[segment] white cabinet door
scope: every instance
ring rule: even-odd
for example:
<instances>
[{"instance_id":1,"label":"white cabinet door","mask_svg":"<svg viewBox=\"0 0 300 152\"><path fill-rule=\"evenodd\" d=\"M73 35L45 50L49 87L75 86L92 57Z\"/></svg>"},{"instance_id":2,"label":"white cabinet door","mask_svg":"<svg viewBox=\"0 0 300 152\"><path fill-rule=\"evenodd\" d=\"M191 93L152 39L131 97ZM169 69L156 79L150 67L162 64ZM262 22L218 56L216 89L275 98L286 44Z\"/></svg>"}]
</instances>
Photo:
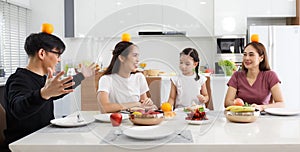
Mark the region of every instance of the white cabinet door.
<instances>
[{"instance_id":1,"label":"white cabinet door","mask_svg":"<svg viewBox=\"0 0 300 152\"><path fill-rule=\"evenodd\" d=\"M124 0L117 0L113 1L109 0L102 1L96 0L91 0L87 1L83 0L75 0L75 37L115 37L120 36L121 33L125 32L129 32L133 37L136 36L139 31L185 31L189 37L211 36L213 32L213 0L204 0L200 1L196 0L154 0L150 1L140 0L132 0L128 1Z\"/></svg>"},{"instance_id":2,"label":"white cabinet door","mask_svg":"<svg viewBox=\"0 0 300 152\"><path fill-rule=\"evenodd\" d=\"M196 21L196 22L189 27L187 28L187 32L188 36L212 36L213 34L213 28L214 8L213 10L214 5L212 4L214 4L212 0L200 0L202 1L196 0L187 0L187 7L186 12L190 14Z\"/></svg>"},{"instance_id":3,"label":"white cabinet door","mask_svg":"<svg viewBox=\"0 0 300 152\"><path fill-rule=\"evenodd\" d=\"M75 37L83 37L87 36L100 37L111 37L120 36L120 33L132 30L129 28L136 28L134 27L138 22L138 8L136 5L138 4L138 0L132 0L128 1L122 0L115 1L107 0L103 1L95 0L88 0L90 1L82 0L76 0L74 8L75 16ZM131 32L132 36L137 35Z\"/></svg>"},{"instance_id":4,"label":"white cabinet door","mask_svg":"<svg viewBox=\"0 0 300 152\"><path fill-rule=\"evenodd\" d=\"M250 17L295 17L296 15L296 0L247 0L247 16Z\"/></svg>"},{"instance_id":5,"label":"white cabinet door","mask_svg":"<svg viewBox=\"0 0 300 152\"><path fill-rule=\"evenodd\" d=\"M271 11L272 17L296 17L296 0L272 0L271 5Z\"/></svg>"},{"instance_id":6,"label":"white cabinet door","mask_svg":"<svg viewBox=\"0 0 300 152\"><path fill-rule=\"evenodd\" d=\"M214 110L218 110L221 111L225 109L224 106L225 97L227 92L228 87L227 84L230 79L230 77L224 77L212 76L211 78L212 96L212 100L214 108Z\"/></svg>"},{"instance_id":7,"label":"white cabinet door","mask_svg":"<svg viewBox=\"0 0 300 152\"><path fill-rule=\"evenodd\" d=\"M235 35L245 35L246 33L247 20L246 16L245 7L245 1L241 0L225 0L227 1L221 0L215 0L214 3L214 10L215 16L214 20L215 36L230 35L234 34Z\"/></svg>"},{"instance_id":8,"label":"white cabinet door","mask_svg":"<svg viewBox=\"0 0 300 152\"><path fill-rule=\"evenodd\" d=\"M140 30L143 31L162 31L163 29L163 5L159 4L140 4L138 7L138 21L140 26Z\"/></svg>"},{"instance_id":9,"label":"white cabinet door","mask_svg":"<svg viewBox=\"0 0 300 152\"><path fill-rule=\"evenodd\" d=\"M247 12L247 16L250 17L262 17L271 16L271 1L273 0L247 0L247 4L246 6Z\"/></svg>"},{"instance_id":10,"label":"white cabinet door","mask_svg":"<svg viewBox=\"0 0 300 152\"><path fill-rule=\"evenodd\" d=\"M164 30L167 31L173 30L181 32L182 31L186 32L186 36L191 37L195 37L212 36L213 30L213 1L209 0L201 0L203 1L195 0L165 0L164 3L163 14L163 18Z\"/></svg>"}]
</instances>

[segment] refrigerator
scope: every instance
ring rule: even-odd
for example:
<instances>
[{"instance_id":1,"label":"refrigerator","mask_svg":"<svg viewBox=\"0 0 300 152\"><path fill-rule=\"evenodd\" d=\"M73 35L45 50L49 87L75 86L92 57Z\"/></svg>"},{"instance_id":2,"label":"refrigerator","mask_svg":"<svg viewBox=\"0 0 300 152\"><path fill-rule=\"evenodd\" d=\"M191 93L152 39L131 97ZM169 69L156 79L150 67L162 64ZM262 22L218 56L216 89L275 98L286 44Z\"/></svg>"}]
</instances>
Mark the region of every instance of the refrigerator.
<instances>
[{"instance_id":1,"label":"refrigerator","mask_svg":"<svg viewBox=\"0 0 300 152\"><path fill-rule=\"evenodd\" d=\"M280 85L282 94L286 104L286 107L293 108L300 108L300 26L294 26L250 26L248 31L249 41L252 34L259 34L259 40L266 48L269 61L271 68L271 70L275 71L277 75L281 81Z\"/></svg>"}]
</instances>

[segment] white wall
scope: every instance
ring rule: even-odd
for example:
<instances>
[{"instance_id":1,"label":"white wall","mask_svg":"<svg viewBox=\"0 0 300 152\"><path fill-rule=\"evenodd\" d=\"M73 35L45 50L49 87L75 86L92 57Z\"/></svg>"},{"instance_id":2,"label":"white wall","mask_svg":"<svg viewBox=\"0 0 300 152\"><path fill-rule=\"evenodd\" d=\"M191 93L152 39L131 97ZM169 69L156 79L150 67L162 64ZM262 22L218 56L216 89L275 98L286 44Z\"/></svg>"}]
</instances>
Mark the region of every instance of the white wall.
<instances>
[{"instance_id":1,"label":"white wall","mask_svg":"<svg viewBox=\"0 0 300 152\"><path fill-rule=\"evenodd\" d=\"M64 1L62 0L50 0L52 1L44 0L30 0L30 2L32 13L31 15L32 17L30 32L40 32L42 23L47 22L53 24L54 28L54 34L62 38L63 38L64 34Z\"/></svg>"}]
</instances>

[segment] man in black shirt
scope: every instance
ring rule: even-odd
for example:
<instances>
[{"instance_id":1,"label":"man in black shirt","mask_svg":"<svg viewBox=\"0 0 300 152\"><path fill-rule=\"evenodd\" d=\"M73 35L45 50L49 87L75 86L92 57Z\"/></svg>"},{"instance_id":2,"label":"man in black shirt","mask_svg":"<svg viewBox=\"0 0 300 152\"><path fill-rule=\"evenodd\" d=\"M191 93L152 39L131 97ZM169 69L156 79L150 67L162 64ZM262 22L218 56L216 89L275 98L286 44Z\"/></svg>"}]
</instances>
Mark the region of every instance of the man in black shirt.
<instances>
[{"instance_id":1,"label":"man in black shirt","mask_svg":"<svg viewBox=\"0 0 300 152\"><path fill-rule=\"evenodd\" d=\"M51 34L41 32L32 34L26 38L25 46L25 50L29 58L29 62L26 68L18 68L15 73L9 77L6 83L4 97L4 106L6 111L7 125L7 129L4 131L6 148L8 149L8 144L15 141L48 125L53 118L54 120L54 108L53 101L60 98L69 93L74 91L74 88L78 86L85 77L89 77L94 75L95 67L95 63L88 67L83 66L80 73L74 76L70 76L66 78L60 78L64 75L64 71L59 72L56 76L52 76L55 71L55 66L61 61L60 56L65 51L65 45L59 38Z\"/></svg>"}]
</instances>

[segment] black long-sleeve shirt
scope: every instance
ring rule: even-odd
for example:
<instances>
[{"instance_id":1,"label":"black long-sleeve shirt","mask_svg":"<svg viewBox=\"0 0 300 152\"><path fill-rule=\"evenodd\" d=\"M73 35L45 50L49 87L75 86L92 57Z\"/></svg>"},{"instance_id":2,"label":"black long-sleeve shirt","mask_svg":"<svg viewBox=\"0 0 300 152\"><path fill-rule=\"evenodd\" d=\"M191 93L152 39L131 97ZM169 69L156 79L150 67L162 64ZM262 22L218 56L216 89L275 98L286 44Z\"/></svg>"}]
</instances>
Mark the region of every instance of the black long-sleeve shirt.
<instances>
[{"instance_id":1,"label":"black long-sleeve shirt","mask_svg":"<svg viewBox=\"0 0 300 152\"><path fill-rule=\"evenodd\" d=\"M7 129L4 132L5 138L5 143L8 144L21 138L46 126L50 124L50 120L54 119L54 107L53 100L59 99L66 95L66 94L60 96L49 98L51 99L46 100L41 97L40 90L45 84L47 76L41 76L26 69L18 68L15 73L10 76L7 81L5 86L4 97L4 105L6 112ZM78 86L85 77L80 73L72 77L75 84L73 88Z\"/></svg>"}]
</instances>

